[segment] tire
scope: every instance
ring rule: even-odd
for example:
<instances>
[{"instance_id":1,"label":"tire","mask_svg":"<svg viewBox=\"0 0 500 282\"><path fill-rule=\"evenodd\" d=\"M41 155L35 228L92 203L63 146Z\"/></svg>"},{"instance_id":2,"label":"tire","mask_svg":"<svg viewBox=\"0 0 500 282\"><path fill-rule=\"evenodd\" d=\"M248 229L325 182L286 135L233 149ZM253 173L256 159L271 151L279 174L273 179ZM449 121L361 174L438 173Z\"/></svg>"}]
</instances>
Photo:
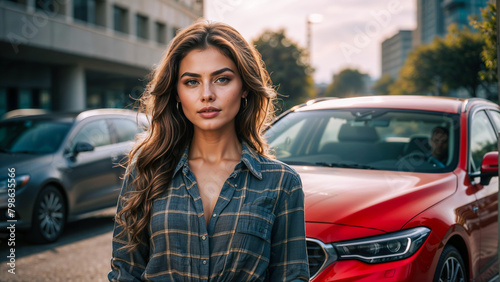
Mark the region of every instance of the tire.
<instances>
[{"instance_id":1,"label":"tire","mask_svg":"<svg viewBox=\"0 0 500 282\"><path fill-rule=\"evenodd\" d=\"M66 209L66 202L64 197L56 187L52 186L46 186L38 196L34 206L31 231L28 236L29 240L38 243L48 243L56 241L62 234L66 221L67 214Z\"/></svg>"},{"instance_id":2,"label":"tire","mask_svg":"<svg viewBox=\"0 0 500 282\"><path fill-rule=\"evenodd\" d=\"M439 260L433 282L463 282L468 281L467 273L467 269L460 254L456 248L449 245L444 248Z\"/></svg>"}]
</instances>

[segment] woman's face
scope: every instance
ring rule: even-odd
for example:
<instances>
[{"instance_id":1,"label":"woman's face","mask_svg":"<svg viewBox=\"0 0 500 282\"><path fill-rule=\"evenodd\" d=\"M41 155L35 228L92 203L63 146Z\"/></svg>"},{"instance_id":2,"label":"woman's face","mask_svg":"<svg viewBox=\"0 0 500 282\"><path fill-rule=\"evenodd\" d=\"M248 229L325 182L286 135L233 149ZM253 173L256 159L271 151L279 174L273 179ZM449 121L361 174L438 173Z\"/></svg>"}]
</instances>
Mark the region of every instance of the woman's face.
<instances>
[{"instance_id":1,"label":"woman's face","mask_svg":"<svg viewBox=\"0 0 500 282\"><path fill-rule=\"evenodd\" d=\"M181 60L177 88L179 101L186 117L193 123L195 130L228 132L226 130L235 130L234 121L240 107L241 99L246 97L247 93L242 88L242 80L233 61L222 54L219 50L214 47L210 47L203 50L199 49L192 50Z\"/></svg>"}]
</instances>

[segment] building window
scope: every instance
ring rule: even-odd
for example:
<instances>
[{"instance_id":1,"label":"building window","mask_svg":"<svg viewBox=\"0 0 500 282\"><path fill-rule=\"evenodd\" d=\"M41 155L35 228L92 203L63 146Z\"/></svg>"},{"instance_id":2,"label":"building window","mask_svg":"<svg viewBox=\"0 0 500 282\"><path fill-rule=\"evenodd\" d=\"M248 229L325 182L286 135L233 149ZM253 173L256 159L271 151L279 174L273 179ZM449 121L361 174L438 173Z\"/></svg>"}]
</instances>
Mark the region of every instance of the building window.
<instances>
[{"instance_id":1,"label":"building window","mask_svg":"<svg viewBox=\"0 0 500 282\"><path fill-rule=\"evenodd\" d=\"M120 32L124 33L128 33L129 32L128 23L128 11L127 9L116 6L114 6L113 9L113 22L114 20L113 26L114 30Z\"/></svg>"},{"instance_id":2,"label":"building window","mask_svg":"<svg viewBox=\"0 0 500 282\"><path fill-rule=\"evenodd\" d=\"M74 18L85 22L91 23L95 23L95 0L74 0L73 7Z\"/></svg>"},{"instance_id":3,"label":"building window","mask_svg":"<svg viewBox=\"0 0 500 282\"><path fill-rule=\"evenodd\" d=\"M166 25L162 23L158 22L155 23L156 35L156 41L161 44L166 44Z\"/></svg>"},{"instance_id":4,"label":"building window","mask_svg":"<svg viewBox=\"0 0 500 282\"><path fill-rule=\"evenodd\" d=\"M37 10L41 10L51 14L51 15L56 14L61 14L61 15L65 14L66 5L65 3L61 3L60 4L58 0L36 0L35 5L35 6Z\"/></svg>"},{"instance_id":5,"label":"building window","mask_svg":"<svg viewBox=\"0 0 500 282\"><path fill-rule=\"evenodd\" d=\"M149 38L148 33L148 18L144 16L137 14L136 17L136 34L138 38L145 39L147 40Z\"/></svg>"},{"instance_id":6,"label":"building window","mask_svg":"<svg viewBox=\"0 0 500 282\"><path fill-rule=\"evenodd\" d=\"M105 4L104 0L74 0L73 7L73 17L78 20L95 25L100 26L105 26Z\"/></svg>"}]
</instances>

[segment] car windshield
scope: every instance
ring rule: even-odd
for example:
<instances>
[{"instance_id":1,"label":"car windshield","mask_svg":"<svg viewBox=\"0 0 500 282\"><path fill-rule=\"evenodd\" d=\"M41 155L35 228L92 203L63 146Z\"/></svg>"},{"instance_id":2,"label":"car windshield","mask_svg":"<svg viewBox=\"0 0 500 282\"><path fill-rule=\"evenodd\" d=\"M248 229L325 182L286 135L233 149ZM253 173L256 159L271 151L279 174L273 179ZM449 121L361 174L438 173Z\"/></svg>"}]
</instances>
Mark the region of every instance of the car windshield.
<instances>
[{"instance_id":1,"label":"car windshield","mask_svg":"<svg viewBox=\"0 0 500 282\"><path fill-rule=\"evenodd\" d=\"M264 135L278 159L292 165L307 165L364 169L423 172L438 172L451 171L456 165L458 161L458 115L433 112L386 109L344 109L340 110L321 110L292 112L281 118L270 127Z\"/></svg>"},{"instance_id":2,"label":"car windshield","mask_svg":"<svg viewBox=\"0 0 500 282\"><path fill-rule=\"evenodd\" d=\"M8 153L42 154L55 152L60 147L61 143L71 127L71 123L45 120L36 120L27 120L5 121L0 123L0 151Z\"/></svg>"}]
</instances>

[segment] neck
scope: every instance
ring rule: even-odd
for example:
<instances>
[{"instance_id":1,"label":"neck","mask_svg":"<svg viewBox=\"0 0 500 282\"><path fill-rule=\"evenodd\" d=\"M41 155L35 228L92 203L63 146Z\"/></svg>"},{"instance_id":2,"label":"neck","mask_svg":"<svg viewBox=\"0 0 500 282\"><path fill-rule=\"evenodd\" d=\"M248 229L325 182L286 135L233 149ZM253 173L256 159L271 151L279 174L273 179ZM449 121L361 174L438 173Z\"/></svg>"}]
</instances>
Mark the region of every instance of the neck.
<instances>
[{"instance_id":1,"label":"neck","mask_svg":"<svg viewBox=\"0 0 500 282\"><path fill-rule=\"evenodd\" d=\"M237 137L235 132L232 134L211 134L206 132L198 133L195 130L189 152L189 159L191 160L200 159L204 161L214 163L226 160L234 160L239 161L241 157L242 146Z\"/></svg>"}]
</instances>

